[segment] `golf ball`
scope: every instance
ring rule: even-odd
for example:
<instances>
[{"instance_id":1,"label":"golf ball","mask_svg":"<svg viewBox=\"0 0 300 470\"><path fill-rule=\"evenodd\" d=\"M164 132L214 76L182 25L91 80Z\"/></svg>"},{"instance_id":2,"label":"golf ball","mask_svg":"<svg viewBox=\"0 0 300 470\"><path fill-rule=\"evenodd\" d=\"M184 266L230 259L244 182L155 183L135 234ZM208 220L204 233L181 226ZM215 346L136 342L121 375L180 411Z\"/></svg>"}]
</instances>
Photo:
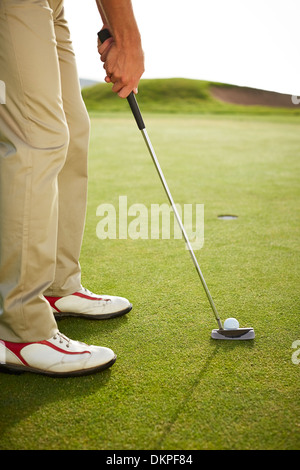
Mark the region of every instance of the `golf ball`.
<instances>
[{"instance_id":1,"label":"golf ball","mask_svg":"<svg viewBox=\"0 0 300 470\"><path fill-rule=\"evenodd\" d=\"M237 319L233 318L227 318L224 322L224 329L238 329L239 327L239 323Z\"/></svg>"}]
</instances>

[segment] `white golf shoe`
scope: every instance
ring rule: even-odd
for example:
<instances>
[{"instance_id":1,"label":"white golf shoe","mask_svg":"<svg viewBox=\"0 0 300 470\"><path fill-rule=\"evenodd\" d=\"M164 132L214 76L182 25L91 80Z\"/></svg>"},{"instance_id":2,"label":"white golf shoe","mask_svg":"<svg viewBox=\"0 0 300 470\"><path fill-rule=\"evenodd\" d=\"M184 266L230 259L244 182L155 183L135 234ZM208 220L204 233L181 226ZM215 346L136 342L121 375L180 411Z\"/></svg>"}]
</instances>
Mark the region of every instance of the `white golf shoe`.
<instances>
[{"instance_id":1,"label":"white golf shoe","mask_svg":"<svg viewBox=\"0 0 300 470\"><path fill-rule=\"evenodd\" d=\"M111 349L104 347L87 345L81 342L71 340L58 331L52 338L43 341L27 343L15 343L0 340L0 368L9 370L15 372L32 372L57 377L66 377L86 375L106 369L114 364L116 360L116 355Z\"/></svg>"},{"instance_id":2,"label":"white golf shoe","mask_svg":"<svg viewBox=\"0 0 300 470\"><path fill-rule=\"evenodd\" d=\"M117 317L128 313L132 308L132 304L126 299L122 297L103 295L97 295L82 287L81 289L73 294L62 297L55 297L45 296L51 307L56 319L66 316L72 316L93 319L107 319Z\"/></svg>"}]
</instances>

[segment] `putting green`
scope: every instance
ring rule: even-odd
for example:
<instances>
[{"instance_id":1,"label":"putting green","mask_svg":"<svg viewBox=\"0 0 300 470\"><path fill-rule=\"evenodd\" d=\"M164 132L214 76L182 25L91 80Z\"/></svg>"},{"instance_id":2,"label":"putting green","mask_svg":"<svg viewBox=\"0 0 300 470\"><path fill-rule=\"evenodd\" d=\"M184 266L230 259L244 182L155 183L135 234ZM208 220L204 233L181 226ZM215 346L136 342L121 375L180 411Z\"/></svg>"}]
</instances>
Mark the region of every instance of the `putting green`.
<instances>
[{"instance_id":1,"label":"putting green","mask_svg":"<svg viewBox=\"0 0 300 470\"><path fill-rule=\"evenodd\" d=\"M92 376L74 379L54 379L27 374L19 376L0 374L1 397L0 412L0 449L7 449L280 449L300 449L299 371L300 349L299 313L299 117L248 116L146 115L144 121L176 204L204 204L204 246L195 253L222 319L236 317L242 327L253 326L256 334L255 340L246 342L214 341L209 337L216 323L183 239L134 239L130 237L102 240L97 237L96 230L101 217L95 213L100 204L110 204L116 208L116 221L119 222L119 198L126 195L128 207L138 203L150 210L151 204L165 204L166 197L142 138L129 112L125 115L93 115L89 167L89 200L85 235L81 258L84 286L97 292L127 296L135 306L127 316L101 322L66 319L60 321L59 330L73 339L111 347L119 355L116 364L109 370ZM235 214L237 219L218 219L221 214ZM128 224L135 218L128 214Z\"/></svg>"}]
</instances>

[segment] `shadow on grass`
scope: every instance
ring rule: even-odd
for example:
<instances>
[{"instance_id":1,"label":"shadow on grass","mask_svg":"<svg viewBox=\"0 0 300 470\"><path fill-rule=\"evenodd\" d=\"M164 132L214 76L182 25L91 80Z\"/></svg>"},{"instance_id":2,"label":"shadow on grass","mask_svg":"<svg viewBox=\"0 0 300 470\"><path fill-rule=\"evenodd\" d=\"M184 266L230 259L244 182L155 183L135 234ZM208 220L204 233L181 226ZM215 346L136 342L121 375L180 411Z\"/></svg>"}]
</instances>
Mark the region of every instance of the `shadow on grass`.
<instances>
[{"instance_id":1,"label":"shadow on grass","mask_svg":"<svg viewBox=\"0 0 300 470\"><path fill-rule=\"evenodd\" d=\"M172 431L173 426L174 426L178 419L184 412L187 406L193 398L193 394L195 389L199 386L206 373L208 373L211 366L213 360L219 352L221 353L227 350L239 349L243 348L244 349L252 349L254 346L254 341L229 341L215 340L211 338L211 344L214 348L210 355L207 358L204 364L196 376L191 384L187 389L185 394L183 398L179 403L177 407L163 433L159 440L154 448L158 450L164 449L164 443L167 437Z\"/></svg>"}]
</instances>

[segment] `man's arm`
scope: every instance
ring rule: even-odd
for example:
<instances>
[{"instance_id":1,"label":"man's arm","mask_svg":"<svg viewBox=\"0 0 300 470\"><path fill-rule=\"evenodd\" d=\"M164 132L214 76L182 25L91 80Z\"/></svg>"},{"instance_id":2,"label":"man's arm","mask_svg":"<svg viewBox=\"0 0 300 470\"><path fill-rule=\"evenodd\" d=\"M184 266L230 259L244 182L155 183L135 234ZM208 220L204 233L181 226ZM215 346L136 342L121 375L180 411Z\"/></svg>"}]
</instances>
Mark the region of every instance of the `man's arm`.
<instances>
[{"instance_id":1,"label":"man's arm","mask_svg":"<svg viewBox=\"0 0 300 470\"><path fill-rule=\"evenodd\" d=\"M101 5L101 1L100 0L96 0L96 2L98 9L99 12L103 23L103 27L108 27L108 24L107 19L103 10L103 9Z\"/></svg>"},{"instance_id":2,"label":"man's arm","mask_svg":"<svg viewBox=\"0 0 300 470\"><path fill-rule=\"evenodd\" d=\"M97 6L102 19L103 25L110 30L112 37L106 41L103 45L98 44L98 50L101 56L107 74L106 81L113 83L112 91L118 93L120 97L126 98L133 90L136 94L139 81L144 71L144 57L142 48L140 35L133 11L131 0L96 0Z\"/></svg>"}]
</instances>

